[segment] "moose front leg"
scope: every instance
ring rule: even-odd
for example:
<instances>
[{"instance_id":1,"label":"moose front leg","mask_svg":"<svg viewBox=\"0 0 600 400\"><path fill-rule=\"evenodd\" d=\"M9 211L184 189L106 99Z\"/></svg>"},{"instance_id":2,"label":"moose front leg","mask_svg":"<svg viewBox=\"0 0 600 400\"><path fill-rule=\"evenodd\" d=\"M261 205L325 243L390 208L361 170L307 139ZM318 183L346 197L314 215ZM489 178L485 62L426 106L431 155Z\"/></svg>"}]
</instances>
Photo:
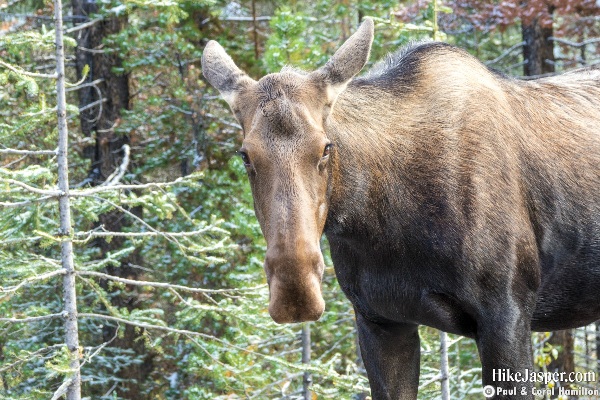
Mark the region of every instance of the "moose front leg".
<instances>
[{"instance_id":1,"label":"moose front leg","mask_svg":"<svg viewBox=\"0 0 600 400\"><path fill-rule=\"evenodd\" d=\"M357 313L357 323L359 340L362 357L368 374L373 400L413 400L417 397L420 363L420 341L418 331L418 325L412 324L403 324L383 325L370 322Z\"/></svg>"},{"instance_id":2,"label":"moose front leg","mask_svg":"<svg viewBox=\"0 0 600 400\"><path fill-rule=\"evenodd\" d=\"M518 310L512 310L508 309L491 311L488 318L478 322L477 343L482 364L483 383L485 387L490 386L494 388L494 399L533 399L533 382L526 376L533 371L530 316Z\"/></svg>"}]
</instances>

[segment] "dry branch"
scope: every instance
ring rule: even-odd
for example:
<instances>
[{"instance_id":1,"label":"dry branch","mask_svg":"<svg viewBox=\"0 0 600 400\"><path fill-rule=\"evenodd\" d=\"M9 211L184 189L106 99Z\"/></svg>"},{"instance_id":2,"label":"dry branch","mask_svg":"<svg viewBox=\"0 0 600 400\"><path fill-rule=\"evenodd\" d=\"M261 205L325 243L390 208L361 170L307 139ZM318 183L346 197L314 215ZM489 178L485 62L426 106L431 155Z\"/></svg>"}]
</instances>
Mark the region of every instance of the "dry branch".
<instances>
[{"instance_id":1,"label":"dry branch","mask_svg":"<svg viewBox=\"0 0 600 400\"><path fill-rule=\"evenodd\" d=\"M130 184L107 186L102 186L90 189L76 190L71 191L70 194L71 197L76 197L89 196L89 195L108 191L125 190L136 190L150 188L162 188L170 186L176 184L180 183L184 180L178 179L172 182L164 182L141 184Z\"/></svg>"},{"instance_id":2,"label":"dry branch","mask_svg":"<svg viewBox=\"0 0 600 400\"><path fill-rule=\"evenodd\" d=\"M5 62L0 60L0 66L2 66L20 75L31 77L40 78L56 79L58 75L54 74L46 74L34 73L26 71L20 68L15 67Z\"/></svg>"},{"instance_id":3,"label":"dry branch","mask_svg":"<svg viewBox=\"0 0 600 400\"><path fill-rule=\"evenodd\" d=\"M7 154L28 155L56 155L58 151L54 150L43 150L31 151L27 150L7 149L0 149L0 154Z\"/></svg>"},{"instance_id":4,"label":"dry branch","mask_svg":"<svg viewBox=\"0 0 600 400\"><path fill-rule=\"evenodd\" d=\"M2 181L14 185L19 186L33 193L49 196L64 196L66 193L60 190L48 190L36 188L19 181L12 179L8 179L2 178Z\"/></svg>"},{"instance_id":5,"label":"dry branch","mask_svg":"<svg viewBox=\"0 0 600 400\"><path fill-rule=\"evenodd\" d=\"M0 318L0 322L17 323L23 323L36 322L44 320L52 319L57 318L62 318L66 317L66 313L64 311L60 313L50 314L40 316L33 317L15 318Z\"/></svg>"},{"instance_id":6,"label":"dry branch","mask_svg":"<svg viewBox=\"0 0 600 400\"><path fill-rule=\"evenodd\" d=\"M25 279L18 284L14 286L4 288L0 286L0 294L5 293L13 293L23 287L35 282L42 280L48 279L58 275L62 275L66 272L62 269L38 275L36 275Z\"/></svg>"},{"instance_id":7,"label":"dry branch","mask_svg":"<svg viewBox=\"0 0 600 400\"><path fill-rule=\"evenodd\" d=\"M179 285L161 282L141 281L122 278L94 271L77 271L75 274L85 276L93 276L130 285L155 287L160 288L170 289L196 293L216 294L221 293L249 292L256 291L265 287L266 287L266 284L245 288L219 289L211 289L195 288Z\"/></svg>"}]
</instances>

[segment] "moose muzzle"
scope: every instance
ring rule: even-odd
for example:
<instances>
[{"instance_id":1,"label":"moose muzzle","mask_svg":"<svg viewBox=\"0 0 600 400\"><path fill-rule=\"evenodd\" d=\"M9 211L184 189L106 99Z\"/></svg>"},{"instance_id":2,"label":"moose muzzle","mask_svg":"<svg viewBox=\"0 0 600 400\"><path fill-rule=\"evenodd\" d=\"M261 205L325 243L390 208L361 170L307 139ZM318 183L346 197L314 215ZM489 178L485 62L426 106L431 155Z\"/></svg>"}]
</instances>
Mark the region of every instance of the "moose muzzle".
<instances>
[{"instance_id":1,"label":"moose muzzle","mask_svg":"<svg viewBox=\"0 0 600 400\"><path fill-rule=\"evenodd\" d=\"M325 305L321 292L321 282L324 266L323 258L319 248L299 246L292 251L281 251L281 247L274 249L268 249L265 260L265 269L270 291L269 312L273 320L278 323L292 323L318 320L324 311Z\"/></svg>"}]
</instances>

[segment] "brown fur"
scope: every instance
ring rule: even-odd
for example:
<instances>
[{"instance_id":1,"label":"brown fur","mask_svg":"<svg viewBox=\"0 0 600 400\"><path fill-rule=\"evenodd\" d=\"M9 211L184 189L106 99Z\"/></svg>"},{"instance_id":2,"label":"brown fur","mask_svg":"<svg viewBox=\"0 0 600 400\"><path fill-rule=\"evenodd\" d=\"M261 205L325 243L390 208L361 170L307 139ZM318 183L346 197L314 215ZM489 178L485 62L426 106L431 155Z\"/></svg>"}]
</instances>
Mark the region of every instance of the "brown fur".
<instances>
[{"instance_id":1,"label":"brown fur","mask_svg":"<svg viewBox=\"0 0 600 400\"><path fill-rule=\"evenodd\" d=\"M485 383L503 387L511 384L491 381L493 368L508 368L518 372L531 367L530 329L553 330L583 325L600 318L600 82L600 69L590 69L534 81L519 81L491 71L463 50L440 43L413 45L372 69L366 76L352 79L368 58L373 26L368 19L323 68L309 74L287 69L256 82L241 73L216 42L208 45L202 60L206 77L222 92L245 130L243 151L255 200L256 213L268 244L265 266L271 292L269 311L278 323L318 319L324 308L319 286L324 265L318 244L322 233L327 234L339 283L355 307L361 347L375 398L414 398L417 391L419 347L416 325L423 324L477 339Z\"/></svg>"}]
</instances>

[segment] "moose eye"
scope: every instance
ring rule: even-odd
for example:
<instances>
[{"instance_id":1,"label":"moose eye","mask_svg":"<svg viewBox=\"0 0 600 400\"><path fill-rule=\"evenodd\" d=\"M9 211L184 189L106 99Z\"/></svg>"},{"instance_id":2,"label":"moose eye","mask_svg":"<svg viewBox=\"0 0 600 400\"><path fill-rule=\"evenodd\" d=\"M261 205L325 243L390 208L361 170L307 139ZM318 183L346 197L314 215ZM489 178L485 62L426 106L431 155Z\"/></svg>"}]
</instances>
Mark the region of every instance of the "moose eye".
<instances>
[{"instance_id":1,"label":"moose eye","mask_svg":"<svg viewBox=\"0 0 600 400\"><path fill-rule=\"evenodd\" d=\"M326 145L323 152L323 156L322 157L324 158L328 156L329 156L331 150L333 146L334 145L330 143Z\"/></svg>"},{"instance_id":2,"label":"moose eye","mask_svg":"<svg viewBox=\"0 0 600 400\"><path fill-rule=\"evenodd\" d=\"M240 156L243 162L246 167L250 166L251 162L250 163L250 159L247 153L243 151L239 150L238 153Z\"/></svg>"}]
</instances>

